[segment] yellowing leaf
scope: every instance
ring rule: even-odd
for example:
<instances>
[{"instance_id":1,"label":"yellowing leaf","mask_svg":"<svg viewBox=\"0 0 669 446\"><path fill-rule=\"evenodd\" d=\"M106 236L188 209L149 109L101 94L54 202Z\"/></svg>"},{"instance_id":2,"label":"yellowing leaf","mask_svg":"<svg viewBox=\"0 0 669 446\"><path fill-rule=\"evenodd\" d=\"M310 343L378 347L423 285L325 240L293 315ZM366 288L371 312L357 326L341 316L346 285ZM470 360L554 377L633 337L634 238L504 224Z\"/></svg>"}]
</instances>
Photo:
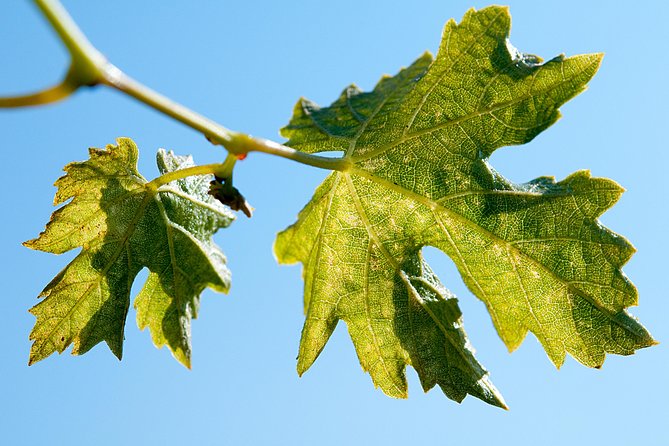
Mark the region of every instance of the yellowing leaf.
<instances>
[{"instance_id":1,"label":"yellowing leaf","mask_svg":"<svg viewBox=\"0 0 669 446\"><path fill-rule=\"evenodd\" d=\"M203 176L189 177L155 188L137 172L137 147L130 139L120 138L116 146L110 145L103 149L90 149L89 161L72 163L65 167L66 174L57 181L56 205L72 200L55 211L46 229L38 238L24 243L31 248L58 254L82 246L81 253L50 282L40 296L45 299L30 310L38 319L29 337L34 341L30 356L31 365L56 351L60 353L73 343L73 354L82 354L104 340L116 356L121 358L125 322L130 300L130 290L135 277L142 268L148 268L150 276L135 301L139 328L149 327L155 346L167 345L178 360L189 368L191 355L190 332L191 319L196 317L200 294L206 286L226 293L230 284L230 275L223 252L212 242L212 236L219 228L228 226L235 216L207 194L209 177ZM182 157L160 150L156 158L161 174L194 165L190 157Z\"/></svg>"},{"instance_id":2,"label":"yellowing leaf","mask_svg":"<svg viewBox=\"0 0 669 446\"><path fill-rule=\"evenodd\" d=\"M301 374L308 369L324 347L339 320L345 320L362 365L377 386L390 396L406 397L405 365L414 366L426 391L438 383L449 397L460 402L469 393L493 404L504 405L475 359L463 330L457 301L439 282L419 255L422 246L436 246L452 258L470 290L487 305L499 335L511 351L521 343L528 330L535 334L557 367L568 353L587 366L600 367L607 352L626 355L655 343L648 332L624 308L637 304L637 291L620 269L635 249L622 237L601 226L597 218L616 202L623 190L611 180L592 177L582 170L559 182L543 177L524 184L513 184L488 166L487 159L498 147L526 143L559 119L559 106L582 91L602 61L600 54L555 58L543 64L538 57L520 53L509 44L510 16L506 8L491 7L478 11L470 10L459 24L447 22L436 60L427 53L394 77L384 77L372 92L364 93L351 85L330 107L322 108L304 99L297 103L291 123L282 130L288 145L304 152L341 151L349 167L329 175L300 214L296 223L278 235L274 251L282 264L300 262L304 265L306 318L299 351L298 369Z\"/></svg>"}]
</instances>

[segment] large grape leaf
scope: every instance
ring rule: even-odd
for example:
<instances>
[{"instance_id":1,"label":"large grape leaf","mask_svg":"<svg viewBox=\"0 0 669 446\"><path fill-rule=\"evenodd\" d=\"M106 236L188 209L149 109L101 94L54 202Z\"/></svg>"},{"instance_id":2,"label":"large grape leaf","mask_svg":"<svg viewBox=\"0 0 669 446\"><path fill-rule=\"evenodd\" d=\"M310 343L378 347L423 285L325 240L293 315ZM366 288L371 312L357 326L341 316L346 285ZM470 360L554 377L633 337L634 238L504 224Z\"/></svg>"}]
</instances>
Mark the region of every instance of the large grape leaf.
<instances>
[{"instance_id":1,"label":"large grape leaf","mask_svg":"<svg viewBox=\"0 0 669 446\"><path fill-rule=\"evenodd\" d=\"M72 200L54 212L44 232L37 238L25 243L27 247L57 254L82 246L80 254L46 286L40 296L45 299L29 310L38 318L29 338L34 340L30 354L30 364L45 358L55 351L60 353L73 343L73 354L82 354L104 340L116 356L121 359L125 322L130 300L131 285L141 268L149 268L148 279L136 298L137 321L140 328L149 327L155 346L167 345L177 360L190 368L191 348L191 319L196 317L200 293L207 287L226 293L230 284L230 275L223 252L213 243L212 236L219 228L228 226L235 217L230 211L207 194L209 186L207 176L188 177L155 188L137 172L138 149L131 139L119 138L116 145L110 145L103 149L90 149L90 160L72 163L65 167L66 174L57 181L56 205ZM161 150L157 154L158 169L163 173L192 166L192 159Z\"/></svg>"},{"instance_id":2,"label":"large grape leaf","mask_svg":"<svg viewBox=\"0 0 669 446\"><path fill-rule=\"evenodd\" d=\"M528 330L535 334L556 366L560 366L568 353L587 366L600 367L607 352L627 355L654 342L647 330L624 309L637 303L637 291L620 269L635 251L625 239L600 225L598 217L618 200L623 189L611 180L591 177L588 171L579 171L559 182L545 176L521 185L508 181L490 167L486 160L498 147L526 143L559 119L558 106L583 91L602 61L599 54L555 58L543 64L539 57L521 53L509 44L510 16L506 8L496 6L467 12L460 24L447 22L437 57L426 54L393 77L384 77L372 92L364 93L351 85L330 107L322 108L303 98L296 105L293 118L283 130L288 145L304 152L341 151L349 166L328 176L292 226L279 234L274 248L279 262L304 264L306 318L299 349L298 372L306 371L321 352L340 319L345 321L364 370L387 395L406 397L405 365L414 366L426 391L438 383L449 397L460 402L469 393L499 406L503 403L474 358L463 329L457 301L440 283L419 255L422 246L438 247L454 261L468 288L486 304L498 333L511 351L520 345Z\"/></svg>"}]
</instances>

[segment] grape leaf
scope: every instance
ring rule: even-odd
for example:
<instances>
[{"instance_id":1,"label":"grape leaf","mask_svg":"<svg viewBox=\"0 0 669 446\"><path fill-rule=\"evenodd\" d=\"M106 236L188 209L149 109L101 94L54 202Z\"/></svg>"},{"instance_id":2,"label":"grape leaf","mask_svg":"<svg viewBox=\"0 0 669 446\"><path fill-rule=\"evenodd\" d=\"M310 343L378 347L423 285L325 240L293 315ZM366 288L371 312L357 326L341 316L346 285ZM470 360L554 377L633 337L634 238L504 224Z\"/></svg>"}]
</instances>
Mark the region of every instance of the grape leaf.
<instances>
[{"instance_id":1,"label":"grape leaf","mask_svg":"<svg viewBox=\"0 0 669 446\"><path fill-rule=\"evenodd\" d=\"M66 174L57 181L56 205L72 200L54 212L50 221L39 237L24 244L31 248L58 254L82 246L81 253L45 287L40 296L45 298L29 311L38 318L30 336L32 343L29 364L44 359L55 351L60 353L73 343L72 354L82 354L104 340L116 356L121 359L125 323L133 280L143 266L149 269L148 279L135 300L138 326L142 329L148 326L156 347L168 346L177 360L190 368L191 348L191 319L197 316L200 293L207 287L226 293L231 282L224 253L213 243L212 236L218 229L229 225L234 218L234 214L207 194L209 177L193 176L155 188L137 172L138 149L131 139L119 138L116 146L110 144L104 149L89 149L90 160L72 163L65 167ZM179 156L161 149L157 155L158 169L163 173L192 166L192 158Z\"/></svg>"},{"instance_id":2,"label":"grape leaf","mask_svg":"<svg viewBox=\"0 0 669 446\"><path fill-rule=\"evenodd\" d=\"M654 342L647 330L624 309L637 303L637 291L620 269L635 251L626 239L601 226L597 218L617 201L623 190L614 182L579 171L559 182L545 176L521 185L506 180L486 162L497 147L526 143L559 119L559 106L582 91L600 65L601 55L559 56L543 64L539 57L521 53L509 44L510 18L507 8L495 6L467 12L460 24L447 22L437 57L426 54L393 77L383 77L372 92L364 93L352 85L331 105L323 109L303 98L297 103L290 124L281 131L290 146L304 152L341 151L348 167L329 175L299 215L297 222L279 234L274 248L280 264L302 262L305 281L304 295L306 319L299 348L298 373L304 373L319 355L340 319L345 321L363 368L387 395L407 397L406 364L415 367L425 392L438 383L448 397L460 401L469 393L497 406L504 403L475 359L464 332L456 298L441 285L419 254L422 246L435 246L452 258L469 289L486 304L499 335L511 351L519 346L529 330L537 337L556 366L560 366L568 353L587 366L600 367L607 352L627 355Z\"/></svg>"}]
</instances>

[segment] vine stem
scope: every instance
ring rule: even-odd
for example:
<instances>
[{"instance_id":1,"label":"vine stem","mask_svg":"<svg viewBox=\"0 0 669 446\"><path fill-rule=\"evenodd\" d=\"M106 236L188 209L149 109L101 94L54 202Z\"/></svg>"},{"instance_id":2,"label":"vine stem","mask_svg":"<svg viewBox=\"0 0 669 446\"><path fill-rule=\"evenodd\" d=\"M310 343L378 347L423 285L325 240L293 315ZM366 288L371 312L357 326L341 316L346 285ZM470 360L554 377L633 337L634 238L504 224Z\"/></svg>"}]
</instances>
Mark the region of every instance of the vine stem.
<instances>
[{"instance_id":1,"label":"vine stem","mask_svg":"<svg viewBox=\"0 0 669 446\"><path fill-rule=\"evenodd\" d=\"M58 101L65 98L74 92L78 88L63 81L55 86L33 93L22 95L6 97L0 97L0 108L10 108L43 105Z\"/></svg>"},{"instance_id":2,"label":"vine stem","mask_svg":"<svg viewBox=\"0 0 669 446\"><path fill-rule=\"evenodd\" d=\"M196 175L213 175L218 178L232 180L233 169L237 160L237 156L229 153L224 163L217 163L193 166L168 172L159 176L145 185L150 189L156 190L161 186L169 183L173 181Z\"/></svg>"},{"instance_id":3,"label":"vine stem","mask_svg":"<svg viewBox=\"0 0 669 446\"><path fill-rule=\"evenodd\" d=\"M104 85L115 89L176 120L201 133L213 143L223 146L231 155L242 155L251 152L260 152L277 156L322 169L345 171L351 166L350 160L343 158L331 158L304 153L276 142L231 130L149 88L128 76L110 62L93 46L58 0L33 0L53 28L71 55L70 68L64 80L57 86L35 93L22 96L0 98L0 107L14 107L39 105L63 99L84 86ZM200 171L194 168L192 175L206 174L214 171ZM178 171L182 174L192 169ZM213 164L202 167L222 166Z\"/></svg>"}]
</instances>

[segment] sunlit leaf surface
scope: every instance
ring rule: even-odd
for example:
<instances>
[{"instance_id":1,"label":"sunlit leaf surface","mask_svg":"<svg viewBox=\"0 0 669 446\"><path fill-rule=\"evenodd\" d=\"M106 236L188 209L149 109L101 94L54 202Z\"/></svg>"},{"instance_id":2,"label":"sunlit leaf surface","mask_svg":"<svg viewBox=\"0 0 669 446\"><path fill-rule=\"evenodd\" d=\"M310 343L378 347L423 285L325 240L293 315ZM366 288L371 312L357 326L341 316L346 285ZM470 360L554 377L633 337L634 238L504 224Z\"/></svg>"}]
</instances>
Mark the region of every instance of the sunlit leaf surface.
<instances>
[{"instance_id":1,"label":"sunlit leaf surface","mask_svg":"<svg viewBox=\"0 0 669 446\"><path fill-rule=\"evenodd\" d=\"M437 57L426 54L393 77L384 77L369 94L350 85L330 107L322 108L303 98L296 105L293 118L283 130L288 145L307 153L339 150L350 166L327 177L292 226L279 234L274 248L280 263L303 263L306 320L299 349L298 372L306 371L321 352L340 319L345 321L362 365L377 386L390 396L406 397L405 365L414 366L426 391L438 383L448 397L460 401L468 394L503 407L503 400L488 379L486 370L476 361L464 331L456 298L440 283L420 255L422 246L436 246L452 259L470 290L486 304L498 333L511 351L519 346L529 330L538 338L552 361L559 367L568 353L586 366L601 367L606 353L627 355L655 343L646 329L624 309L637 303L637 290L620 270L635 249L622 237L602 226L597 218L617 201L623 189L611 180L591 177L588 171L579 171L559 182L545 176L523 184L513 184L494 170L486 161L498 147L527 143L559 118L558 107L582 91L600 66L601 54L558 57L543 63L539 57L521 53L509 43L510 15L505 7L469 11L460 23L447 22Z\"/></svg>"},{"instance_id":2,"label":"sunlit leaf surface","mask_svg":"<svg viewBox=\"0 0 669 446\"><path fill-rule=\"evenodd\" d=\"M196 317L200 294L206 286L226 293L230 284L230 275L223 252L212 242L212 236L219 228L228 226L234 217L231 211L207 195L209 177L193 176L153 188L137 171L138 149L130 139L120 138L117 145L110 145L103 149L90 149L90 160L68 164L65 169L67 173L56 182L58 189L54 204L68 203L55 211L45 230L38 238L25 243L27 247L57 254L81 247L81 253L48 284L40 296L44 299L30 310L38 319L29 337L34 341L30 355L30 364L43 359L56 351L60 353L73 343L73 354L83 354L103 340L117 357L121 358L125 324L133 279L144 266L149 270L148 278L135 301L139 328L148 327L156 346L167 345L180 362L190 368L191 348L191 319ZM163 173L194 165L191 159L160 150L157 156L158 168Z\"/></svg>"}]
</instances>

